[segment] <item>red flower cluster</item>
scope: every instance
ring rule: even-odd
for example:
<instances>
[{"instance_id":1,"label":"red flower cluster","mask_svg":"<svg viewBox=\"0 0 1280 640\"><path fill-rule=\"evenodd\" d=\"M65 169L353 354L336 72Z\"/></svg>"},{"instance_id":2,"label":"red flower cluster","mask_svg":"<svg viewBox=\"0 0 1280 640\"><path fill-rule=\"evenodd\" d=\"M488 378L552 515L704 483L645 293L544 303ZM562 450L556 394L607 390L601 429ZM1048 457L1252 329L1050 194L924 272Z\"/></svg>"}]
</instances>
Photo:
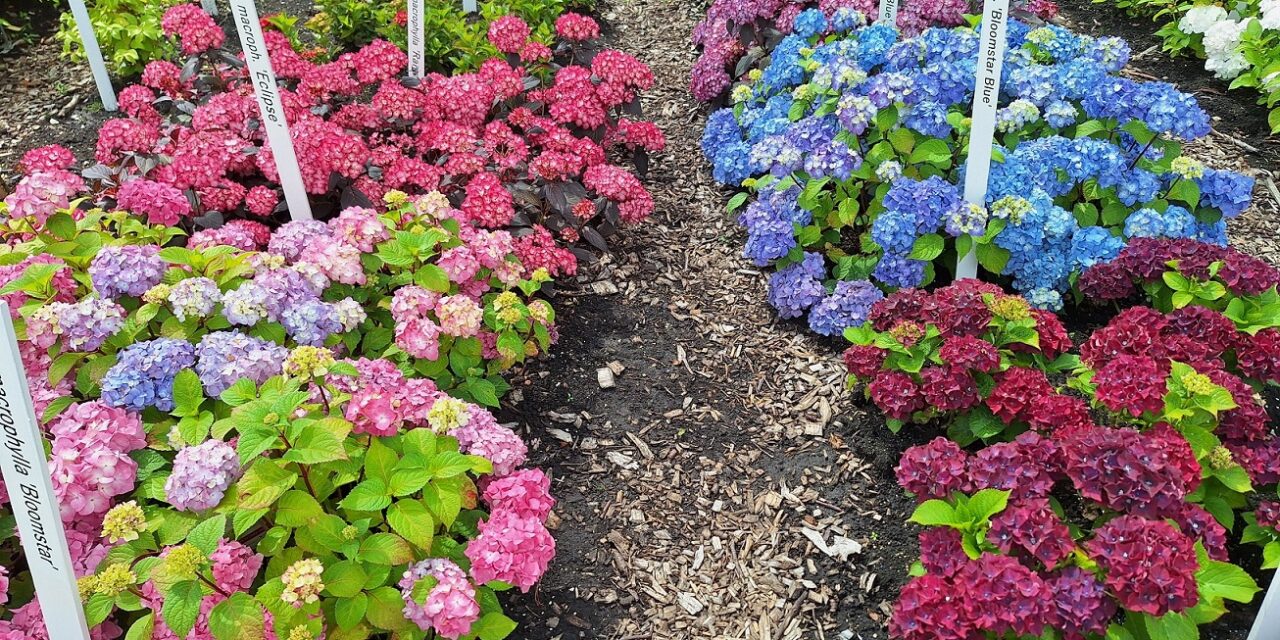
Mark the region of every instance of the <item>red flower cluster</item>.
<instances>
[{"instance_id":1,"label":"red flower cluster","mask_svg":"<svg viewBox=\"0 0 1280 640\"><path fill-rule=\"evenodd\" d=\"M490 59L475 72L448 76L432 74L415 83L400 82L407 62L403 50L381 39L326 63L314 63L277 30L265 33L265 44L280 81L279 103L291 127L304 185L317 207L364 200L377 207L390 189L413 194L440 191L475 225L490 228L512 227L535 238L525 243L527 253L545 252L544 238L585 239L604 250L603 238L620 226L645 220L653 211L653 199L636 176L608 161L611 149L624 156L665 147L663 135L652 123L625 116L655 80L649 67L630 55L606 49L595 54L588 66L554 61L549 49L524 62ZM97 149L98 171L119 185L141 178L185 192L195 203L183 214L196 217L210 211L264 217L277 214L279 170L265 137L247 73L211 51L222 41L203 34L209 17L193 5L179 5L166 13L165 26L200 62L194 77L168 62L153 62L144 72L141 83L122 91L124 117L103 124ZM521 56L531 51L530 28L516 17L493 20L488 35L499 50ZM562 16L559 29L577 42L599 37L599 28L590 17ZM573 272L574 254L551 251L540 262L560 272Z\"/></svg>"},{"instance_id":2,"label":"red flower cluster","mask_svg":"<svg viewBox=\"0 0 1280 640\"><path fill-rule=\"evenodd\" d=\"M1103 405L1114 412L1127 413L1136 418L1146 413L1155 414L1163 408L1167 388L1166 384L1167 372L1163 371L1157 361L1149 357L1123 354L1117 356L1096 372L1093 380L1096 386L1096 398Z\"/></svg>"},{"instance_id":3,"label":"red flower cluster","mask_svg":"<svg viewBox=\"0 0 1280 640\"><path fill-rule=\"evenodd\" d=\"M968 560L957 548L956 552L964 561L952 576L929 574L912 580L902 590L890 620L889 630L892 636L906 640L964 640L992 633L997 638L1006 634L1040 636L1053 613L1053 593L1048 584L1035 572L1008 556L984 554L975 560Z\"/></svg>"},{"instance_id":4,"label":"red flower cluster","mask_svg":"<svg viewBox=\"0 0 1280 640\"><path fill-rule=\"evenodd\" d=\"M1029 421L1034 406L1042 399L1055 393L1044 372L1037 369L1021 367L1012 367L996 376L996 384L986 401L986 406L1006 424Z\"/></svg>"},{"instance_id":5,"label":"red flower cluster","mask_svg":"<svg viewBox=\"0 0 1280 640\"><path fill-rule=\"evenodd\" d=\"M955 492L968 492L971 487L967 471L968 454L955 443L945 438L939 437L924 445L913 447L904 452L895 471L898 483L922 502L931 499L947 499Z\"/></svg>"},{"instance_id":6,"label":"red flower cluster","mask_svg":"<svg viewBox=\"0 0 1280 640\"><path fill-rule=\"evenodd\" d=\"M1110 521L1095 531L1094 537L1084 545L1089 554L1106 572L1105 585L1125 609L1160 616L1166 613L1183 611L1195 605L1199 598L1195 575L1198 565L1193 540L1166 522L1135 516L1123 516Z\"/></svg>"},{"instance_id":7,"label":"red flower cluster","mask_svg":"<svg viewBox=\"0 0 1280 640\"><path fill-rule=\"evenodd\" d=\"M1100 427L1077 434L1064 444L1065 473L1082 496L1117 511L1153 518L1173 517L1181 513L1187 495L1200 483L1200 469L1186 441L1175 432L1170 432L1172 437L1129 429L1116 429Z\"/></svg>"},{"instance_id":8,"label":"red flower cluster","mask_svg":"<svg viewBox=\"0 0 1280 640\"><path fill-rule=\"evenodd\" d=\"M1061 562L1072 555L1076 546L1069 529L1053 510L1047 499L1039 498L1020 502L1009 507L992 519L987 539L1007 554L1016 555L1023 552L1027 553L1048 569L1053 569Z\"/></svg>"},{"instance_id":9,"label":"red flower cluster","mask_svg":"<svg viewBox=\"0 0 1280 640\"><path fill-rule=\"evenodd\" d=\"M1280 284L1280 270L1259 259L1232 248L1186 239L1133 238L1114 260L1093 266L1082 274L1078 284L1080 289L1087 297L1103 301L1122 300L1133 296L1137 291L1136 284L1157 283L1165 272L1175 270L1187 277L1203 281L1217 279L1237 295L1257 295ZM1221 263L1216 275L1211 272L1210 265Z\"/></svg>"}]
</instances>

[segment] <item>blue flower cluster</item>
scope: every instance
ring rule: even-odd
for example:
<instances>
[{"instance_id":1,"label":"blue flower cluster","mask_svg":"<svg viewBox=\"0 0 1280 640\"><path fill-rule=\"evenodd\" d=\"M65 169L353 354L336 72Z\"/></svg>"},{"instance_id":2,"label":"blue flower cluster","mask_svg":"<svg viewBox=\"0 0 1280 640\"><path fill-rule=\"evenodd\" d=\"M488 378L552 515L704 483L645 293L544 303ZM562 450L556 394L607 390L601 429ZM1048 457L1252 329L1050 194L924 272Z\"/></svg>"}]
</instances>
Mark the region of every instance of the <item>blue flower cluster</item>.
<instances>
[{"instance_id":1,"label":"blue flower cluster","mask_svg":"<svg viewBox=\"0 0 1280 640\"><path fill-rule=\"evenodd\" d=\"M983 236L994 220L1004 218L983 264L1011 277L1016 288L1040 307L1058 309L1075 273L1117 254L1129 237L1182 237L1225 242L1225 220L1248 208L1254 181L1238 173L1209 169L1191 176L1174 170L1180 147L1170 140L1192 141L1210 132L1209 118L1193 97L1166 83L1136 81L1119 75L1131 57L1128 45L1118 38L1092 38L1055 25L1035 27L1011 20L997 115L998 146L989 177L986 207L967 204L959 191L967 166L958 159L965 145L955 128L965 129L973 96L980 37L973 28L929 29L908 40L888 25L868 25L855 11L828 18L811 9L796 15L793 33L777 43L767 67L733 92L734 106L712 113L701 143L720 183L753 188L757 196L738 220L749 232L744 255L758 266L777 265L768 297L783 318L808 317L813 330L829 335L847 321L860 322L856 305L871 285L852 287L829 275L832 265L851 251L876 262L857 269L882 288L923 286L933 276L927 262L912 257L917 241L928 233L951 238ZM801 230L819 226L828 257L813 243L799 244ZM857 215L815 209L858 197ZM1194 181L1198 191L1177 182ZM831 197L814 198L815 188Z\"/></svg>"},{"instance_id":2,"label":"blue flower cluster","mask_svg":"<svg viewBox=\"0 0 1280 640\"><path fill-rule=\"evenodd\" d=\"M102 400L113 407L125 408L140 412L151 406L166 412L174 410L173 387L175 378L180 371L195 365L195 347L186 340L163 338L133 344L119 352L116 363L107 372L101 381Z\"/></svg>"}]
</instances>

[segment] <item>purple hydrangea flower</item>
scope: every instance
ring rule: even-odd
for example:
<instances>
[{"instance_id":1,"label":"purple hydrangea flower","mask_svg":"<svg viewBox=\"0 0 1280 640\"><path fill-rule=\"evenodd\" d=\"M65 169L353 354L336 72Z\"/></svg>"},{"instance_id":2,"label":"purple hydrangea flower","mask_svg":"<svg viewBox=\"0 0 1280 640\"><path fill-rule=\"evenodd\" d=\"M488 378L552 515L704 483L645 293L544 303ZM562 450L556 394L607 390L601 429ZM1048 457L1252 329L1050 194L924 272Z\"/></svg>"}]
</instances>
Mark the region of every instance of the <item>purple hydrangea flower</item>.
<instances>
[{"instance_id":1,"label":"purple hydrangea flower","mask_svg":"<svg viewBox=\"0 0 1280 640\"><path fill-rule=\"evenodd\" d=\"M102 297L114 299L124 296L139 297L153 286L161 282L167 267L164 261L158 256L159 248L151 245L104 246L90 264L89 273L94 290Z\"/></svg>"},{"instance_id":2,"label":"purple hydrangea flower","mask_svg":"<svg viewBox=\"0 0 1280 640\"><path fill-rule=\"evenodd\" d=\"M297 220L282 225L272 236L268 246L268 252L280 255L290 262L300 258L310 241L318 236L331 236L331 231L325 222L314 220Z\"/></svg>"},{"instance_id":3,"label":"purple hydrangea flower","mask_svg":"<svg viewBox=\"0 0 1280 640\"><path fill-rule=\"evenodd\" d=\"M315 299L310 299L284 309L280 319L287 332L300 345L321 346L330 335L342 332L343 325L337 309L331 304Z\"/></svg>"},{"instance_id":4,"label":"purple hydrangea flower","mask_svg":"<svg viewBox=\"0 0 1280 640\"><path fill-rule=\"evenodd\" d=\"M802 317L807 309L818 303L826 294L822 281L826 274L826 269L822 255L817 253L806 253L802 262L790 265L774 273L770 279L768 298L771 305L778 310L779 316L785 319Z\"/></svg>"},{"instance_id":5,"label":"purple hydrangea flower","mask_svg":"<svg viewBox=\"0 0 1280 640\"><path fill-rule=\"evenodd\" d=\"M135 344L125 348L118 355L116 364L108 370L101 382L103 401L112 406L140 411L153 406L162 411L170 411L174 408L173 393L174 378L182 369L192 367L195 362L195 349L190 343L179 339L161 338Z\"/></svg>"},{"instance_id":6,"label":"purple hydrangea flower","mask_svg":"<svg viewBox=\"0 0 1280 640\"><path fill-rule=\"evenodd\" d=\"M196 347L197 361L195 367L208 396L217 397L238 380L248 379L259 385L271 377L281 373L283 362L289 353L287 349L272 342L252 337L237 331L223 331L207 334Z\"/></svg>"},{"instance_id":7,"label":"purple hydrangea flower","mask_svg":"<svg viewBox=\"0 0 1280 640\"><path fill-rule=\"evenodd\" d=\"M833 293L816 304L810 313L809 324L814 331L822 335L831 336L841 335L846 328L861 326L866 321L872 306L884 297L882 292L874 285L865 279L854 281L842 281L837 284Z\"/></svg>"}]
</instances>

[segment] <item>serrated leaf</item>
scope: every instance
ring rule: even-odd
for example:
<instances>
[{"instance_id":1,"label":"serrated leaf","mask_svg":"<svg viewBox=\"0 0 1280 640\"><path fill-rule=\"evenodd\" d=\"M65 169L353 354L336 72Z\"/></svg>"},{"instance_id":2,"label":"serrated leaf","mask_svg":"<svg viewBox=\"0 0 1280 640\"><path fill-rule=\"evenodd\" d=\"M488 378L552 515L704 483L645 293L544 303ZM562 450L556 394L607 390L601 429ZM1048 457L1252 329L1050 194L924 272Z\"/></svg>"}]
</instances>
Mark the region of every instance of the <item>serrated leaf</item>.
<instances>
[{"instance_id":1,"label":"serrated leaf","mask_svg":"<svg viewBox=\"0 0 1280 640\"><path fill-rule=\"evenodd\" d=\"M419 548L425 550L430 550L435 530L435 523L431 514L423 503L413 500L401 500L396 502L387 511L387 521L393 531L399 534Z\"/></svg>"},{"instance_id":2,"label":"serrated leaf","mask_svg":"<svg viewBox=\"0 0 1280 640\"><path fill-rule=\"evenodd\" d=\"M201 603L203 599L203 591L201 585L193 580L176 583L166 592L162 608L161 615L167 627L178 637L185 637L194 627L199 616Z\"/></svg>"},{"instance_id":3,"label":"serrated leaf","mask_svg":"<svg viewBox=\"0 0 1280 640\"><path fill-rule=\"evenodd\" d=\"M353 597L362 591L368 575L359 563L348 560L329 565L324 569L323 580L326 592L338 598L348 598Z\"/></svg>"},{"instance_id":4,"label":"serrated leaf","mask_svg":"<svg viewBox=\"0 0 1280 640\"><path fill-rule=\"evenodd\" d=\"M216 640L262 640L265 636L265 620L262 608L249 594L237 591L211 609L209 617L209 628Z\"/></svg>"},{"instance_id":5,"label":"serrated leaf","mask_svg":"<svg viewBox=\"0 0 1280 640\"><path fill-rule=\"evenodd\" d=\"M964 523L959 522L955 508L950 504L944 501L935 499L926 501L918 506L907 521L924 526L959 526Z\"/></svg>"},{"instance_id":6,"label":"serrated leaf","mask_svg":"<svg viewBox=\"0 0 1280 640\"><path fill-rule=\"evenodd\" d=\"M369 478L356 485L346 497L339 503L342 508L357 511L379 511L387 507L392 503L387 486L380 480Z\"/></svg>"},{"instance_id":7,"label":"serrated leaf","mask_svg":"<svg viewBox=\"0 0 1280 640\"><path fill-rule=\"evenodd\" d=\"M226 517L220 514L211 517L195 526L187 536L187 542L193 545L206 554L211 554L217 547L225 532L226 526Z\"/></svg>"}]
</instances>

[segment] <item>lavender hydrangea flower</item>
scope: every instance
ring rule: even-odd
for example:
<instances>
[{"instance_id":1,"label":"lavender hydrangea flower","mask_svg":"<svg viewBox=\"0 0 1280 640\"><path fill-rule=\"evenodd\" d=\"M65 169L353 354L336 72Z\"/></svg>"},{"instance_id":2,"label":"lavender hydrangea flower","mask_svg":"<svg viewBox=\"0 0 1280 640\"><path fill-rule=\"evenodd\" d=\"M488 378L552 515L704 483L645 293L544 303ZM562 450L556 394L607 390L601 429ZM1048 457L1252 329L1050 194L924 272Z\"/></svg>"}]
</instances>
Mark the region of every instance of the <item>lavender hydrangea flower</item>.
<instances>
[{"instance_id":1,"label":"lavender hydrangea flower","mask_svg":"<svg viewBox=\"0 0 1280 640\"><path fill-rule=\"evenodd\" d=\"M216 283L211 279L203 277L183 279L172 286L170 292L168 300L174 314L179 320L184 322L190 318L203 318L211 315L215 307L221 300L221 293Z\"/></svg>"},{"instance_id":2,"label":"lavender hydrangea flower","mask_svg":"<svg viewBox=\"0 0 1280 640\"><path fill-rule=\"evenodd\" d=\"M803 317L805 311L821 300L826 293L822 283L826 270L823 257L816 253L806 253L802 262L790 265L774 273L770 279L768 297L770 303L783 319Z\"/></svg>"},{"instance_id":3,"label":"lavender hydrangea flower","mask_svg":"<svg viewBox=\"0 0 1280 640\"><path fill-rule=\"evenodd\" d=\"M334 306L316 299L311 299L284 309L279 319L288 333L299 345L321 346L328 337L343 330L343 326L337 310Z\"/></svg>"},{"instance_id":4,"label":"lavender hydrangea flower","mask_svg":"<svg viewBox=\"0 0 1280 640\"><path fill-rule=\"evenodd\" d=\"M49 306L55 308L58 328L64 338L64 346L68 351L79 352L95 351L122 328L125 322L125 310L113 301L94 297L88 297L74 304L56 303Z\"/></svg>"},{"instance_id":5,"label":"lavender hydrangea flower","mask_svg":"<svg viewBox=\"0 0 1280 640\"><path fill-rule=\"evenodd\" d=\"M269 291L252 280L241 284L238 288L223 294L223 315L227 321L234 325L251 326L268 317L269 313L268 301L270 297Z\"/></svg>"},{"instance_id":6,"label":"lavender hydrangea flower","mask_svg":"<svg viewBox=\"0 0 1280 640\"><path fill-rule=\"evenodd\" d=\"M223 331L207 334L195 348L197 360L195 367L208 396L217 397L240 379L249 379L257 385L282 372L283 362L289 353L288 349L272 342L252 337L237 331Z\"/></svg>"},{"instance_id":7,"label":"lavender hydrangea flower","mask_svg":"<svg viewBox=\"0 0 1280 640\"><path fill-rule=\"evenodd\" d=\"M181 511L202 511L212 508L221 502L227 489L240 476L240 464L238 455L232 446L219 440L209 440L199 445L183 448L174 459L173 470L165 484L166 499L175 508Z\"/></svg>"},{"instance_id":8,"label":"lavender hydrangea flower","mask_svg":"<svg viewBox=\"0 0 1280 640\"><path fill-rule=\"evenodd\" d=\"M313 238L331 235L331 231L327 224L321 221L313 220L296 220L282 225L272 236L268 246L268 252L285 257L287 261L291 262L299 258Z\"/></svg>"},{"instance_id":9,"label":"lavender hydrangea flower","mask_svg":"<svg viewBox=\"0 0 1280 640\"><path fill-rule=\"evenodd\" d=\"M166 269L166 263L158 256L159 248L151 245L104 246L91 263L88 271L94 290L104 298L114 299L124 296L140 297L144 293L162 280Z\"/></svg>"}]
</instances>

